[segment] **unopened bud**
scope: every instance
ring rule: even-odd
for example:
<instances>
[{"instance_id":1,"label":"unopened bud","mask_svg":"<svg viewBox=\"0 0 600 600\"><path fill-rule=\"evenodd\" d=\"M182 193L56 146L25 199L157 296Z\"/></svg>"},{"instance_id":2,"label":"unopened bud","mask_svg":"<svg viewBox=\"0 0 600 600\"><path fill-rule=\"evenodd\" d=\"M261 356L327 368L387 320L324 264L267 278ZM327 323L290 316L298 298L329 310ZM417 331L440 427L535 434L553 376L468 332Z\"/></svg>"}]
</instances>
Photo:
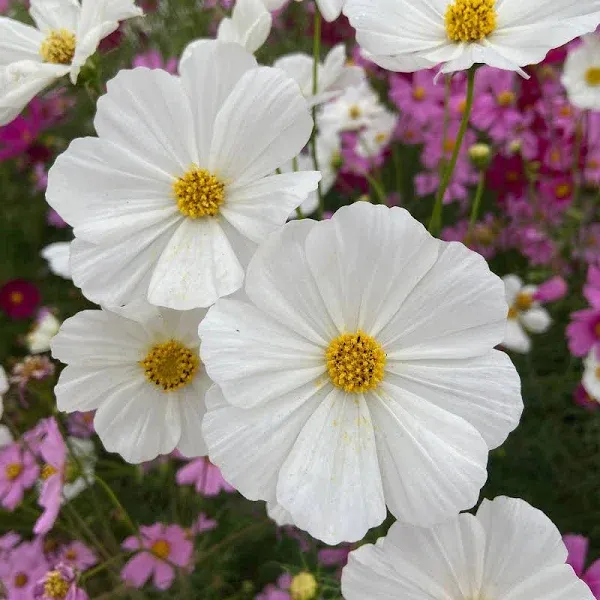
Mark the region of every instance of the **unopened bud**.
<instances>
[{"instance_id":1,"label":"unopened bud","mask_svg":"<svg viewBox=\"0 0 600 600\"><path fill-rule=\"evenodd\" d=\"M315 598L317 593L317 582L315 578L311 573L306 572L302 572L292 578L290 586L290 593L292 600L311 600Z\"/></svg>"},{"instance_id":2,"label":"unopened bud","mask_svg":"<svg viewBox=\"0 0 600 600\"><path fill-rule=\"evenodd\" d=\"M490 146L483 143L479 143L470 147L468 153L472 164L478 169L482 171L487 170L491 162L492 154Z\"/></svg>"}]
</instances>

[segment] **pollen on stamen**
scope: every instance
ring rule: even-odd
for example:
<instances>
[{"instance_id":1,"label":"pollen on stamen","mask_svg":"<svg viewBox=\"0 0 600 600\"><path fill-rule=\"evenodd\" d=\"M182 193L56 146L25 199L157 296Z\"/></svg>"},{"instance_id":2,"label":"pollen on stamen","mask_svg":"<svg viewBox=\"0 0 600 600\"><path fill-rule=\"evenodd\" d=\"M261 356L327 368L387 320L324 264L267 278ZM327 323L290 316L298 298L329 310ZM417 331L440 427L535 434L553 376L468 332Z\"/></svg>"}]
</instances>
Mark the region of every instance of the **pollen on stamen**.
<instances>
[{"instance_id":1,"label":"pollen on stamen","mask_svg":"<svg viewBox=\"0 0 600 600\"><path fill-rule=\"evenodd\" d=\"M63 600L66 598L71 586L69 582L65 580L59 571L52 571L47 574L44 586L44 593L45 597L57 600Z\"/></svg>"},{"instance_id":2,"label":"pollen on stamen","mask_svg":"<svg viewBox=\"0 0 600 600\"><path fill-rule=\"evenodd\" d=\"M194 166L187 172L173 183L173 190L179 211L184 215L193 219L217 215L225 199L225 184L214 175L205 169Z\"/></svg>"},{"instance_id":3,"label":"pollen on stamen","mask_svg":"<svg viewBox=\"0 0 600 600\"><path fill-rule=\"evenodd\" d=\"M195 352L176 340L170 340L163 343L158 343L151 348L146 356L139 364L143 368L146 378L165 392L170 392L188 385L194 378L199 368L200 361Z\"/></svg>"},{"instance_id":4,"label":"pollen on stamen","mask_svg":"<svg viewBox=\"0 0 600 600\"><path fill-rule=\"evenodd\" d=\"M496 29L497 23L497 18L495 6L495 0L456 0L448 6L445 16L445 21L446 31L449 39L456 42L473 42L482 40L489 35Z\"/></svg>"},{"instance_id":5,"label":"pollen on stamen","mask_svg":"<svg viewBox=\"0 0 600 600\"><path fill-rule=\"evenodd\" d=\"M354 393L360 393L376 389L383 379L386 361L386 355L380 344L371 336L359 330L355 333L343 334L331 341L326 352L326 363L329 376L333 384L347 392Z\"/></svg>"},{"instance_id":6,"label":"pollen on stamen","mask_svg":"<svg viewBox=\"0 0 600 600\"><path fill-rule=\"evenodd\" d=\"M44 62L55 64L67 65L71 63L75 54L76 46L76 37L74 33L66 29L60 29L50 31L42 43L40 49L40 54Z\"/></svg>"},{"instance_id":7,"label":"pollen on stamen","mask_svg":"<svg viewBox=\"0 0 600 600\"><path fill-rule=\"evenodd\" d=\"M592 87L596 87L600 86L600 67L590 67L585 74L585 79L587 84Z\"/></svg>"}]
</instances>

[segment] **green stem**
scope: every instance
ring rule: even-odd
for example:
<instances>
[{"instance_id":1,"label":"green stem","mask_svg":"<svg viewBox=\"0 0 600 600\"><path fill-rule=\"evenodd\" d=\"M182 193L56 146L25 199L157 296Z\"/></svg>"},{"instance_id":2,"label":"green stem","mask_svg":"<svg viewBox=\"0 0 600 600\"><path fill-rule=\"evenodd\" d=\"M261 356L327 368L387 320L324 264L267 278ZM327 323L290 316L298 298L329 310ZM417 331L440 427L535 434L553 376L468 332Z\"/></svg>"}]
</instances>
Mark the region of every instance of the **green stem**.
<instances>
[{"instance_id":1,"label":"green stem","mask_svg":"<svg viewBox=\"0 0 600 600\"><path fill-rule=\"evenodd\" d=\"M431 234L437 235L441 229L442 223L443 199L450 183L456 166L466 131L468 127L474 96L474 85L476 68L472 67L468 72L468 82L466 104L458 136L454 146L452 157L450 163L445 169L435 202L428 229Z\"/></svg>"},{"instance_id":2,"label":"green stem","mask_svg":"<svg viewBox=\"0 0 600 600\"><path fill-rule=\"evenodd\" d=\"M95 478L97 482L103 489L115 507L120 513L133 534L135 536L139 538L139 533L137 528L134 524L132 520L127 512L110 487L100 476L96 474Z\"/></svg>"},{"instance_id":3,"label":"green stem","mask_svg":"<svg viewBox=\"0 0 600 600\"><path fill-rule=\"evenodd\" d=\"M470 237L472 233L473 228L478 218L481 202L483 194L485 188L486 176L486 172L482 170L479 176L479 180L472 208L469 225L468 232L468 237Z\"/></svg>"},{"instance_id":4,"label":"green stem","mask_svg":"<svg viewBox=\"0 0 600 600\"><path fill-rule=\"evenodd\" d=\"M374 177L369 174L370 173L365 172L365 176L375 193L378 201L377 204L387 204L387 196L382 184Z\"/></svg>"},{"instance_id":5,"label":"green stem","mask_svg":"<svg viewBox=\"0 0 600 600\"><path fill-rule=\"evenodd\" d=\"M81 576L81 581L84 582L111 567L114 564L124 559L122 558L129 556L129 554L116 554L116 555L108 559L97 566L84 572Z\"/></svg>"},{"instance_id":6,"label":"green stem","mask_svg":"<svg viewBox=\"0 0 600 600\"><path fill-rule=\"evenodd\" d=\"M313 47L313 87L312 92L314 98L318 92L318 80L320 60L321 30L321 13L315 4L314 28ZM316 105L312 106L313 129L310 140L310 146L314 170L319 171L319 167L317 153L317 140ZM324 196L322 190L321 183L319 181L317 191L319 203L317 213L318 219L322 221L324 214Z\"/></svg>"}]
</instances>

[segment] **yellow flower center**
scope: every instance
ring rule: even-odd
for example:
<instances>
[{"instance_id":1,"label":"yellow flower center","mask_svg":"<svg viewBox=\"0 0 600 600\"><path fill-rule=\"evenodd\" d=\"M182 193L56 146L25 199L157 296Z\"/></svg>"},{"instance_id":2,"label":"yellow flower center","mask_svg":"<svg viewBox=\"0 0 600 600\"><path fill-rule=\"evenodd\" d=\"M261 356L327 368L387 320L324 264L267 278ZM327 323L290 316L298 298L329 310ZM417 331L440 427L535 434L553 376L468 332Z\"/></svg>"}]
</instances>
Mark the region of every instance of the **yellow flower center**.
<instances>
[{"instance_id":1,"label":"yellow flower center","mask_svg":"<svg viewBox=\"0 0 600 600\"><path fill-rule=\"evenodd\" d=\"M446 31L449 39L455 42L473 42L482 40L496 29L497 19L496 20L495 0L455 0L454 3L448 6L445 16L445 21Z\"/></svg>"},{"instance_id":2,"label":"yellow flower center","mask_svg":"<svg viewBox=\"0 0 600 600\"><path fill-rule=\"evenodd\" d=\"M500 106L504 107L508 107L514 105L516 98L516 94L511 91L507 90L500 93L497 97L497 101Z\"/></svg>"},{"instance_id":3,"label":"yellow flower center","mask_svg":"<svg viewBox=\"0 0 600 600\"><path fill-rule=\"evenodd\" d=\"M19 477L23 470L23 465L20 463L11 463L6 466L5 470L6 476L8 480L13 481Z\"/></svg>"},{"instance_id":4,"label":"yellow flower center","mask_svg":"<svg viewBox=\"0 0 600 600\"><path fill-rule=\"evenodd\" d=\"M518 315L518 312L513 306L509 307L507 318L510 320L514 320L517 319Z\"/></svg>"},{"instance_id":5,"label":"yellow flower center","mask_svg":"<svg viewBox=\"0 0 600 600\"><path fill-rule=\"evenodd\" d=\"M41 474L40 476L42 480L46 480L53 475L57 473L57 469L51 465L46 463L42 469Z\"/></svg>"},{"instance_id":6,"label":"yellow flower center","mask_svg":"<svg viewBox=\"0 0 600 600\"><path fill-rule=\"evenodd\" d=\"M600 366L595 369L595 375L597 379L600 379Z\"/></svg>"},{"instance_id":7,"label":"yellow flower center","mask_svg":"<svg viewBox=\"0 0 600 600\"><path fill-rule=\"evenodd\" d=\"M387 134L383 133L378 133L377 135L376 133L375 139L376 143L381 144L382 144L386 141L388 137Z\"/></svg>"},{"instance_id":8,"label":"yellow flower center","mask_svg":"<svg viewBox=\"0 0 600 600\"><path fill-rule=\"evenodd\" d=\"M24 573L21 572L16 574L13 581L14 581L14 586L18 588L22 588L26 586L29 580L28 576Z\"/></svg>"},{"instance_id":9,"label":"yellow flower center","mask_svg":"<svg viewBox=\"0 0 600 600\"><path fill-rule=\"evenodd\" d=\"M421 101L425 99L426 97L426 91L424 87L420 86L417 87L413 89L413 99L417 101Z\"/></svg>"},{"instance_id":10,"label":"yellow flower center","mask_svg":"<svg viewBox=\"0 0 600 600\"><path fill-rule=\"evenodd\" d=\"M600 86L600 67L590 67L586 72L585 77L586 83L590 86L595 87Z\"/></svg>"},{"instance_id":11,"label":"yellow flower center","mask_svg":"<svg viewBox=\"0 0 600 600\"><path fill-rule=\"evenodd\" d=\"M199 359L194 352L176 340L171 340L166 342L157 344L151 348L144 360L139 362L142 367L148 380L168 392L178 389L188 384L194 377L199 367Z\"/></svg>"},{"instance_id":12,"label":"yellow flower center","mask_svg":"<svg viewBox=\"0 0 600 600\"><path fill-rule=\"evenodd\" d=\"M311 600L316 597L317 589L317 582L315 578L311 573L306 572L302 572L292 578L290 586L290 593L292 600Z\"/></svg>"},{"instance_id":13,"label":"yellow flower center","mask_svg":"<svg viewBox=\"0 0 600 600\"><path fill-rule=\"evenodd\" d=\"M452 138L446 138L443 143L443 149L445 153L452 153L454 150L456 142L456 140Z\"/></svg>"},{"instance_id":14,"label":"yellow flower center","mask_svg":"<svg viewBox=\"0 0 600 600\"><path fill-rule=\"evenodd\" d=\"M166 559L169 557L171 548L169 543L164 540L158 540L152 545L151 550L152 554L161 559Z\"/></svg>"},{"instance_id":15,"label":"yellow flower center","mask_svg":"<svg viewBox=\"0 0 600 600\"><path fill-rule=\"evenodd\" d=\"M560 199L564 199L568 197L571 193L571 185L567 183L563 183L558 185L555 189L555 193L557 198Z\"/></svg>"},{"instance_id":16,"label":"yellow flower center","mask_svg":"<svg viewBox=\"0 0 600 600\"><path fill-rule=\"evenodd\" d=\"M59 571L52 571L47 574L44 586L44 593L46 597L58 600L63 600L67 595L69 591L70 585L62 576Z\"/></svg>"},{"instance_id":17,"label":"yellow flower center","mask_svg":"<svg viewBox=\"0 0 600 600\"><path fill-rule=\"evenodd\" d=\"M24 298L24 294L18 291L12 291L10 295L10 299L11 303L15 305L19 305L23 302Z\"/></svg>"},{"instance_id":18,"label":"yellow flower center","mask_svg":"<svg viewBox=\"0 0 600 600\"><path fill-rule=\"evenodd\" d=\"M328 373L333 384L347 392L360 393L375 389L383 379L386 360L386 355L379 343L372 337L360 330L355 333L343 334L333 340L326 351L326 358Z\"/></svg>"},{"instance_id":19,"label":"yellow flower center","mask_svg":"<svg viewBox=\"0 0 600 600\"><path fill-rule=\"evenodd\" d=\"M520 292L517 296L514 303L515 308L519 311L525 311L530 309L533 303L533 299L531 294Z\"/></svg>"},{"instance_id":20,"label":"yellow flower center","mask_svg":"<svg viewBox=\"0 0 600 600\"><path fill-rule=\"evenodd\" d=\"M204 169L193 166L189 171L173 183L173 189L179 211L184 215L193 219L217 215L225 199L225 185L215 175Z\"/></svg>"},{"instance_id":21,"label":"yellow flower center","mask_svg":"<svg viewBox=\"0 0 600 600\"><path fill-rule=\"evenodd\" d=\"M40 54L43 60L48 63L67 65L72 62L75 53L76 45L76 37L74 33L66 29L51 30L50 32L42 43L40 49Z\"/></svg>"},{"instance_id":22,"label":"yellow flower center","mask_svg":"<svg viewBox=\"0 0 600 600\"><path fill-rule=\"evenodd\" d=\"M356 105L352 105L349 109L349 115L352 120L357 120L362 115L360 107Z\"/></svg>"}]
</instances>

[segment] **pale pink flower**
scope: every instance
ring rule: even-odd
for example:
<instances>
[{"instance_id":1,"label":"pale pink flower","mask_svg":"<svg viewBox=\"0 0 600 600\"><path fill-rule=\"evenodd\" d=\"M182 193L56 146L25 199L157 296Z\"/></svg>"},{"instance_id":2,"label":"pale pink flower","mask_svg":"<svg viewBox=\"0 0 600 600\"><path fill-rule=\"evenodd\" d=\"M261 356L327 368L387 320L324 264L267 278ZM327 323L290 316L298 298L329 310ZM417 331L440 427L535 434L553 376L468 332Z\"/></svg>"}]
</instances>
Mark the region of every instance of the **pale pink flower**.
<instances>
[{"instance_id":1,"label":"pale pink flower","mask_svg":"<svg viewBox=\"0 0 600 600\"><path fill-rule=\"evenodd\" d=\"M183 467L179 469L176 476L176 480L179 485L194 485L197 492L202 495L210 497L218 495L222 491L230 493L236 490L222 478L220 469L215 465L211 463L207 457L202 457L193 460Z\"/></svg>"},{"instance_id":2,"label":"pale pink flower","mask_svg":"<svg viewBox=\"0 0 600 600\"><path fill-rule=\"evenodd\" d=\"M33 486L37 479L39 473L39 469L34 456L25 448L18 443L14 443L0 450L0 503L3 508L7 510L12 511L22 502L25 491Z\"/></svg>"}]
</instances>

